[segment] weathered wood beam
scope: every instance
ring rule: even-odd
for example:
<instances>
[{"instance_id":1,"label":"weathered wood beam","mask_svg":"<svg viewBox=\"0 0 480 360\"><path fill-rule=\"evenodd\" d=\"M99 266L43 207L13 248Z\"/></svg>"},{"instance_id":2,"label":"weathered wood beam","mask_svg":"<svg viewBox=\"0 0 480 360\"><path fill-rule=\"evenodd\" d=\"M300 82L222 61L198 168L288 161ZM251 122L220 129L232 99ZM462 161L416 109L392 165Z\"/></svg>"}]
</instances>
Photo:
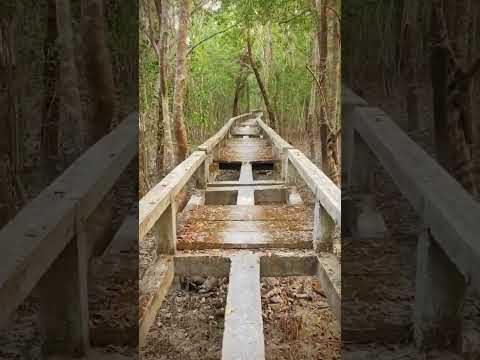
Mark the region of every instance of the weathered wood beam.
<instances>
[{"instance_id":1,"label":"weathered wood beam","mask_svg":"<svg viewBox=\"0 0 480 360\"><path fill-rule=\"evenodd\" d=\"M174 198L182 189L205 160L206 156L204 152L200 151L196 151L180 164L140 200L139 207L139 238L143 239L145 235L149 232L171 203Z\"/></svg>"},{"instance_id":2,"label":"weathered wood beam","mask_svg":"<svg viewBox=\"0 0 480 360\"><path fill-rule=\"evenodd\" d=\"M323 289L326 295L328 303L337 320L338 324L341 324L341 266L336 256L330 253L320 253L318 256L318 270L317 272Z\"/></svg>"},{"instance_id":3,"label":"weathered wood beam","mask_svg":"<svg viewBox=\"0 0 480 360\"><path fill-rule=\"evenodd\" d=\"M174 274L174 264L173 257L169 256L160 256L146 271L140 282L139 291L140 289L139 304L139 346L142 347L145 343L146 337L151 326L165 297L167 294L173 280Z\"/></svg>"},{"instance_id":4,"label":"weathered wood beam","mask_svg":"<svg viewBox=\"0 0 480 360\"><path fill-rule=\"evenodd\" d=\"M288 154L289 164L291 163L295 168L298 173L309 187L323 207L334 221L337 225L341 225L341 193L339 188L314 164L300 151L296 149L289 149Z\"/></svg>"},{"instance_id":5,"label":"weathered wood beam","mask_svg":"<svg viewBox=\"0 0 480 360\"><path fill-rule=\"evenodd\" d=\"M480 273L477 269L480 262L480 244L477 237L480 232L480 204L473 199L452 176L451 176L388 117L384 112L377 108L359 108L355 110L356 116L354 126L356 131L370 148L377 158L415 210L436 241L466 279L471 280L473 287L480 290Z\"/></svg>"},{"instance_id":6,"label":"weathered wood beam","mask_svg":"<svg viewBox=\"0 0 480 360\"><path fill-rule=\"evenodd\" d=\"M241 183L238 181L214 181L207 184L207 188L220 187L225 187L246 186L262 186L279 185L283 185L285 182L282 180L255 180L250 183L247 182Z\"/></svg>"}]
</instances>

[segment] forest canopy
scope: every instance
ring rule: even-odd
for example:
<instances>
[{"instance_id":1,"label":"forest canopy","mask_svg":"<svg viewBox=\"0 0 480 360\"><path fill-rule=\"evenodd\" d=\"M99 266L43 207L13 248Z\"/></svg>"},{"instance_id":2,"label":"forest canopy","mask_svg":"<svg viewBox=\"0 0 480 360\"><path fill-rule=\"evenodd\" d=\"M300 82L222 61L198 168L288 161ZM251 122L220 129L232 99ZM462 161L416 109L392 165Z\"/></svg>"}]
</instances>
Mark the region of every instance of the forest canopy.
<instances>
[{"instance_id":1,"label":"forest canopy","mask_svg":"<svg viewBox=\"0 0 480 360\"><path fill-rule=\"evenodd\" d=\"M168 171L175 163L173 153L178 153L179 134L185 137L190 149L199 144L218 130L230 117L255 109L264 109L266 119L275 130L288 140L298 140L310 133L310 155L320 162L320 118L329 120L325 130L331 134L330 141L334 142L338 129L338 109L340 48L339 23L340 1L331 0L327 2L281 0L265 1L256 0L240 1L231 0L217 1L178 1L142 0L140 23L140 101L141 123L141 162L146 166L145 182L149 184L150 178ZM186 79L181 118L185 127L185 133L178 132L177 95L176 90L179 71L179 35L183 26L181 13L186 6L189 15L186 26L185 73L180 75ZM317 47L319 39L325 40L326 46ZM328 57L324 62L320 54L321 50ZM323 62L328 69L322 68Z\"/></svg>"}]
</instances>

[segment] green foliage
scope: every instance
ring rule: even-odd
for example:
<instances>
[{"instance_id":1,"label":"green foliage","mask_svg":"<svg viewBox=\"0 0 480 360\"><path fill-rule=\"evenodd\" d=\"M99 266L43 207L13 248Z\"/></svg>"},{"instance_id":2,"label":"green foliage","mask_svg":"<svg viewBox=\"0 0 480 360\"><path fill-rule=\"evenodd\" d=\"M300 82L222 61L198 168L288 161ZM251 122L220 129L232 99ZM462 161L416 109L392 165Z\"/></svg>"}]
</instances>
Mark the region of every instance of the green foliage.
<instances>
[{"instance_id":1,"label":"green foliage","mask_svg":"<svg viewBox=\"0 0 480 360\"><path fill-rule=\"evenodd\" d=\"M277 0L266 1L256 0L223 0L219 7L205 7L195 4L189 27L189 48L195 47L188 57L187 94L185 112L186 124L190 142L195 143L212 134L232 115L233 101L239 74L241 70L241 59L245 49L245 39L247 31L252 35L254 56L265 80L271 101L280 120L285 125L288 121L300 127L305 105L309 98L312 80L304 66L311 61L313 22L309 1ZM142 40L140 51L140 85L141 111L153 112L158 68L156 57L147 40ZM250 74L247 79L249 94L243 92L240 99L240 112L248 111L248 100L250 100L250 109L262 107L263 102L254 76L249 68L244 64ZM266 59L266 50L269 28L271 32L272 59ZM171 72L174 72L174 54L171 55ZM173 76L169 76L170 93L173 88Z\"/></svg>"}]
</instances>

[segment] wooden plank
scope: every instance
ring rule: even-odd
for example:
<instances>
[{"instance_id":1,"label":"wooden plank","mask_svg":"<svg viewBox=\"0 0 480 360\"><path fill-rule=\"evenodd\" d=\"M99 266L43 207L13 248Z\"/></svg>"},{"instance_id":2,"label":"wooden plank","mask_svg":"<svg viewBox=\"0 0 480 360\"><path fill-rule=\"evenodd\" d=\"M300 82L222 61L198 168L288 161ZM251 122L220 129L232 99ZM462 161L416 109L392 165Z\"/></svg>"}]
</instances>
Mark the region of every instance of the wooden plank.
<instances>
[{"instance_id":1,"label":"wooden plank","mask_svg":"<svg viewBox=\"0 0 480 360\"><path fill-rule=\"evenodd\" d=\"M260 360L265 358L261 296L260 289L260 261L257 255L250 254L232 256L226 308L225 309L225 322L222 349L222 360L236 360L241 359Z\"/></svg>"},{"instance_id":2,"label":"wooden plank","mask_svg":"<svg viewBox=\"0 0 480 360\"><path fill-rule=\"evenodd\" d=\"M341 193L339 188L317 167L301 152L296 149L288 149L288 159L306 183L328 213L337 225L341 225Z\"/></svg>"},{"instance_id":3,"label":"wooden plank","mask_svg":"<svg viewBox=\"0 0 480 360\"><path fill-rule=\"evenodd\" d=\"M477 237L480 232L480 204L471 197L454 178L449 175L443 168L401 130L384 112L377 108L357 108L354 129L367 144L402 192L422 219L424 224L429 227L434 238L465 277L471 280L473 286L480 290L480 273L477 268L480 261L480 244Z\"/></svg>"},{"instance_id":4,"label":"wooden plank","mask_svg":"<svg viewBox=\"0 0 480 360\"><path fill-rule=\"evenodd\" d=\"M139 306L139 343L140 347L144 345L147 334L157 314L163 300L167 294L174 277L174 262L172 256L161 256L146 271L140 282L139 291L140 289Z\"/></svg>"},{"instance_id":5,"label":"wooden plank","mask_svg":"<svg viewBox=\"0 0 480 360\"><path fill-rule=\"evenodd\" d=\"M218 249L313 249L312 238L312 231L273 231L265 232L231 231L225 230L215 234L208 232L197 233L193 238L179 238L177 244L177 250L195 250Z\"/></svg>"},{"instance_id":6,"label":"wooden plank","mask_svg":"<svg viewBox=\"0 0 480 360\"><path fill-rule=\"evenodd\" d=\"M0 230L0 251L2 262L0 274L0 328L6 323L9 316L26 297L49 267L74 236L76 219L82 222L92 213L137 153L138 149L138 113L130 115L110 133L88 150L61 175L24 208L16 217Z\"/></svg>"},{"instance_id":7,"label":"wooden plank","mask_svg":"<svg viewBox=\"0 0 480 360\"><path fill-rule=\"evenodd\" d=\"M152 228L160 217L170 204L172 198L176 196L190 179L198 168L206 160L206 154L201 151L196 151L180 164L140 200L139 207L139 238L142 239Z\"/></svg>"},{"instance_id":8,"label":"wooden plank","mask_svg":"<svg viewBox=\"0 0 480 360\"><path fill-rule=\"evenodd\" d=\"M276 185L248 185L248 183L244 183L246 184L240 184L232 186L217 187L213 187L207 188L206 192L216 192L229 191L252 190L285 190L289 189L289 187L282 184Z\"/></svg>"},{"instance_id":9,"label":"wooden plank","mask_svg":"<svg viewBox=\"0 0 480 360\"><path fill-rule=\"evenodd\" d=\"M313 255L299 253L294 255L279 255L273 254L266 256L261 256L260 260L261 272L261 277L275 277L298 276L318 276L318 260L317 256Z\"/></svg>"},{"instance_id":10,"label":"wooden plank","mask_svg":"<svg viewBox=\"0 0 480 360\"><path fill-rule=\"evenodd\" d=\"M338 323L341 324L341 266L335 255L328 253L322 253L318 256L318 275L322 288L326 295L329 304L335 316Z\"/></svg>"},{"instance_id":11,"label":"wooden plank","mask_svg":"<svg viewBox=\"0 0 480 360\"><path fill-rule=\"evenodd\" d=\"M241 183L238 181L214 181L207 184L207 188L210 187L210 188L217 187L225 187L246 186L264 186L279 185L283 185L286 183L282 180L255 180L250 183L247 182Z\"/></svg>"},{"instance_id":12,"label":"wooden plank","mask_svg":"<svg viewBox=\"0 0 480 360\"><path fill-rule=\"evenodd\" d=\"M189 218L193 221L225 221L229 220L234 221L244 221L248 220L257 221L295 221L302 222L307 220L312 221L313 217L311 209L304 205L277 205L236 206L221 205L209 206L198 206Z\"/></svg>"},{"instance_id":13,"label":"wooden plank","mask_svg":"<svg viewBox=\"0 0 480 360\"><path fill-rule=\"evenodd\" d=\"M206 255L184 254L179 254L175 256L174 260L175 276L199 276L228 277L229 275L231 262L228 256L212 256Z\"/></svg>"},{"instance_id":14,"label":"wooden plank","mask_svg":"<svg viewBox=\"0 0 480 360\"><path fill-rule=\"evenodd\" d=\"M258 137L259 135L259 131L257 127L255 126L236 126L232 128L231 132L232 136L245 136L248 138L249 136L254 137Z\"/></svg>"},{"instance_id":15,"label":"wooden plank","mask_svg":"<svg viewBox=\"0 0 480 360\"><path fill-rule=\"evenodd\" d=\"M255 205L254 190L250 188L242 187L238 189L237 200L237 205ZM241 167L240 174L239 183L253 183L253 177L252 164L249 162L244 162Z\"/></svg>"}]
</instances>

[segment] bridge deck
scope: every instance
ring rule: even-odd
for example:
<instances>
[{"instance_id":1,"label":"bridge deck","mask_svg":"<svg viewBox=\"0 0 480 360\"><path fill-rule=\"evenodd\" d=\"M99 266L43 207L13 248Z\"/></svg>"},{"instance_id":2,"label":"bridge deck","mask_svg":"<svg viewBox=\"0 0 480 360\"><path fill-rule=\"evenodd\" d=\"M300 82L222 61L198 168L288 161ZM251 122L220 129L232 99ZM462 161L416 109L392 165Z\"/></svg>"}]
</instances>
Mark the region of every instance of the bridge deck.
<instances>
[{"instance_id":1,"label":"bridge deck","mask_svg":"<svg viewBox=\"0 0 480 360\"><path fill-rule=\"evenodd\" d=\"M160 254L167 249L174 259L174 274L178 276L202 276L229 277L228 292L223 339L222 359L265 359L260 286L260 276L315 276L321 282L333 313L339 319L340 289L338 260L318 256L314 249L319 239L314 222L319 222L319 205L313 206L304 204L295 186L291 186L285 174L286 167L290 162L311 190L315 198L338 225L340 201L338 188L326 178L319 180L316 172L311 173L310 161L300 153L294 153L290 159L284 149L294 149L260 120L256 112L230 119L218 133L201 145L195 153L181 164L148 194L140 202L140 217L141 239L148 231L153 231L158 240L171 244L167 247L162 244ZM141 332L141 346L144 342L145 334L153 321L150 314L158 312L158 299L165 297L165 289L171 280L166 275L158 274L157 278L148 279L150 273L146 272L147 279L142 279L141 288L144 320ZM190 199L186 207L176 220L173 200L178 192L194 174L202 180L200 188ZM222 167L217 163L234 163L233 168L241 170L237 180L216 176L216 170ZM258 181L255 177L255 163L274 163L271 174ZM155 300L155 306L148 307L147 296ZM159 257L157 261L165 261L165 257ZM164 282L159 282L159 277L164 278ZM166 236L165 228L171 234ZM170 188L178 190L173 193Z\"/></svg>"},{"instance_id":2,"label":"bridge deck","mask_svg":"<svg viewBox=\"0 0 480 360\"><path fill-rule=\"evenodd\" d=\"M284 182L279 182L275 185L266 185L254 182L251 161L268 160L273 161L272 149L267 140L247 136L259 136L259 129L250 122L242 122L232 129L232 135L242 134L242 138L229 138L220 154L220 161L231 160L242 161L239 181L229 181L229 187L219 187L217 181L212 188L208 183L206 190L206 203L214 201L215 205L205 205L190 209L185 222L177 234L177 250L232 249L279 248L294 248L312 249L312 241L313 221L310 209L304 205L290 205L287 188Z\"/></svg>"}]
</instances>

